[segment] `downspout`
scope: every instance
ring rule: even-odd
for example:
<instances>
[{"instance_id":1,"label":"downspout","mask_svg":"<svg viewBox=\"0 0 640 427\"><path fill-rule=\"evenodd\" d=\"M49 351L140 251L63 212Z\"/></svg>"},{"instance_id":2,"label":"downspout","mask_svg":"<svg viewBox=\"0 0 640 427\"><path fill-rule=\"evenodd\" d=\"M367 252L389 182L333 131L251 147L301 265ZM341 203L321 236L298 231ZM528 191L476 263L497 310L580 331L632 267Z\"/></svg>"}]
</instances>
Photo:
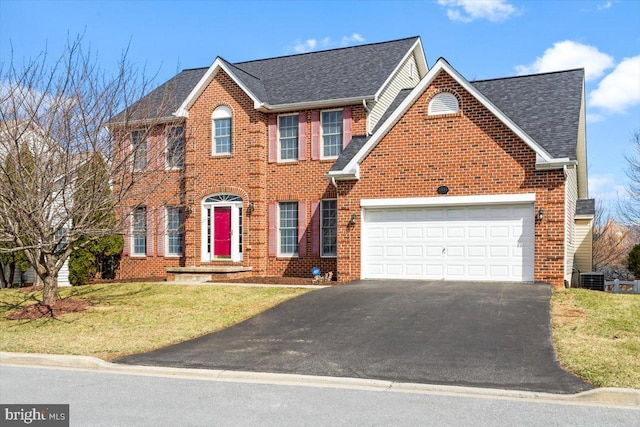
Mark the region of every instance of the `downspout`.
<instances>
[{"instance_id":1,"label":"downspout","mask_svg":"<svg viewBox=\"0 0 640 427\"><path fill-rule=\"evenodd\" d=\"M330 179L331 184L336 188L337 191L337 184L334 176L331 176Z\"/></svg>"},{"instance_id":2,"label":"downspout","mask_svg":"<svg viewBox=\"0 0 640 427\"><path fill-rule=\"evenodd\" d=\"M370 113L371 109L369 108L367 104L366 99L363 99L363 106L365 109L367 113L366 116L366 135L369 136L370 134L369 127L370 129Z\"/></svg>"}]
</instances>

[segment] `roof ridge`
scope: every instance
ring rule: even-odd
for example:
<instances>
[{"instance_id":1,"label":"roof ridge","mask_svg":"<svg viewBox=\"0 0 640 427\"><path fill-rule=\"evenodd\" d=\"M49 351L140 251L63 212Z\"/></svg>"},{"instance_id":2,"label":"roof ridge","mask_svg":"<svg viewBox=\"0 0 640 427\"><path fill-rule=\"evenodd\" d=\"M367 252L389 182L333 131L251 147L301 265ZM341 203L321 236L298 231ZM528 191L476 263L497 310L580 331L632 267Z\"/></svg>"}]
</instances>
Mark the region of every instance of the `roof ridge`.
<instances>
[{"instance_id":1,"label":"roof ridge","mask_svg":"<svg viewBox=\"0 0 640 427\"><path fill-rule=\"evenodd\" d=\"M470 83L485 82L489 81L502 80L522 78L532 77L539 76L554 74L558 74L572 72L580 71L584 72L584 68L575 68L571 69L554 71L539 73L534 73L522 75L512 76L500 77L487 79L475 80L470 81Z\"/></svg>"},{"instance_id":2,"label":"roof ridge","mask_svg":"<svg viewBox=\"0 0 640 427\"><path fill-rule=\"evenodd\" d=\"M230 62L219 56L220 60L231 66L236 69L260 81L261 81L261 79L253 74L239 67L235 64Z\"/></svg>"},{"instance_id":3,"label":"roof ridge","mask_svg":"<svg viewBox=\"0 0 640 427\"><path fill-rule=\"evenodd\" d=\"M411 39L417 39L421 36L413 36L404 38L379 42L369 43L357 45L347 46L336 48L314 51L300 53L287 55L277 56L265 58L250 60L233 63L234 65L251 63L255 62L292 57L315 54L341 50L357 48L361 47L377 45L386 44L403 41Z\"/></svg>"},{"instance_id":4,"label":"roof ridge","mask_svg":"<svg viewBox=\"0 0 640 427\"><path fill-rule=\"evenodd\" d=\"M206 67L200 67L190 68L182 69L181 72L190 71L198 70L207 69L210 67L208 66Z\"/></svg>"}]
</instances>

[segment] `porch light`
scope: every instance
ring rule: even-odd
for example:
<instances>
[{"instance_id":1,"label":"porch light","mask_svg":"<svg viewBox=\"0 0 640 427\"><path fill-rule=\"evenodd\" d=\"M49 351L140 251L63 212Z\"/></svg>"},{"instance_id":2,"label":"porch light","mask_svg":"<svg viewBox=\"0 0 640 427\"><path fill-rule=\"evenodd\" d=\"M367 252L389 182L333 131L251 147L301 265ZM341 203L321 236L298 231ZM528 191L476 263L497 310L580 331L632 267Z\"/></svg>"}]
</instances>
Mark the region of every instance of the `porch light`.
<instances>
[{"instance_id":1,"label":"porch light","mask_svg":"<svg viewBox=\"0 0 640 427\"><path fill-rule=\"evenodd\" d=\"M541 222L543 218L544 212L542 208L538 208L538 212L537 213L536 218L538 222Z\"/></svg>"},{"instance_id":2,"label":"porch light","mask_svg":"<svg viewBox=\"0 0 640 427\"><path fill-rule=\"evenodd\" d=\"M356 224L357 214L353 213L351 217L349 222L348 225L352 226Z\"/></svg>"},{"instance_id":3,"label":"porch light","mask_svg":"<svg viewBox=\"0 0 640 427\"><path fill-rule=\"evenodd\" d=\"M253 213L254 209L254 202L250 201L249 202L246 210L246 214L249 215L251 215Z\"/></svg>"}]
</instances>

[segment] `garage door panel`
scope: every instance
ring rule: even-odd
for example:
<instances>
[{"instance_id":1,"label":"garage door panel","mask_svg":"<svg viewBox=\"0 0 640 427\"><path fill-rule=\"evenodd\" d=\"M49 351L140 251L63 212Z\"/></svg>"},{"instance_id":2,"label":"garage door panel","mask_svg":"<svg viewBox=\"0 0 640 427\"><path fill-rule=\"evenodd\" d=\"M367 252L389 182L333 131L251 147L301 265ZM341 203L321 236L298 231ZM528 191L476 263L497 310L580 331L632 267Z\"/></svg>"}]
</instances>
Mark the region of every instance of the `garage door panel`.
<instances>
[{"instance_id":1,"label":"garage door panel","mask_svg":"<svg viewBox=\"0 0 640 427\"><path fill-rule=\"evenodd\" d=\"M465 247L463 246L457 246L447 245L446 248L446 253L447 257L452 258L456 257L459 258L464 258L465 256Z\"/></svg>"},{"instance_id":2,"label":"garage door panel","mask_svg":"<svg viewBox=\"0 0 640 427\"><path fill-rule=\"evenodd\" d=\"M424 255L424 248L421 246L407 246L406 249L406 256L409 257L418 257L422 258Z\"/></svg>"},{"instance_id":3,"label":"garage door panel","mask_svg":"<svg viewBox=\"0 0 640 427\"><path fill-rule=\"evenodd\" d=\"M446 228L446 234L447 238L464 238L465 236L465 228L460 226L451 226Z\"/></svg>"},{"instance_id":4,"label":"garage door panel","mask_svg":"<svg viewBox=\"0 0 640 427\"><path fill-rule=\"evenodd\" d=\"M403 246L387 246L386 255L388 257L402 257L403 255Z\"/></svg>"},{"instance_id":5,"label":"garage door panel","mask_svg":"<svg viewBox=\"0 0 640 427\"><path fill-rule=\"evenodd\" d=\"M467 246L467 257L472 258L485 258L486 256L487 251L486 246Z\"/></svg>"},{"instance_id":6,"label":"garage door panel","mask_svg":"<svg viewBox=\"0 0 640 427\"><path fill-rule=\"evenodd\" d=\"M468 234L469 238L485 238L487 234L487 231L486 226L469 226L468 229Z\"/></svg>"},{"instance_id":7,"label":"garage door panel","mask_svg":"<svg viewBox=\"0 0 640 427\"><path fill-rule=\"evenodd\" d=\"M424 229L421 227L410 227L406 228L406 238L409 239L422 239L424 236Z\"/></svg>"},{"instance_id":8,"label":"garage door panel","mask_svg":"<svg viewBox=\"0 0 640 427\"><path fill-rule=\"evenodd\" d=\"M362 264L364 278L410 278L477 280L512 280L533 281L534 232L533 205L529 203L520 205L457 207L453 208L413 207L405 209L368 209L364 211Z\"/></svg>"}]
</instances>

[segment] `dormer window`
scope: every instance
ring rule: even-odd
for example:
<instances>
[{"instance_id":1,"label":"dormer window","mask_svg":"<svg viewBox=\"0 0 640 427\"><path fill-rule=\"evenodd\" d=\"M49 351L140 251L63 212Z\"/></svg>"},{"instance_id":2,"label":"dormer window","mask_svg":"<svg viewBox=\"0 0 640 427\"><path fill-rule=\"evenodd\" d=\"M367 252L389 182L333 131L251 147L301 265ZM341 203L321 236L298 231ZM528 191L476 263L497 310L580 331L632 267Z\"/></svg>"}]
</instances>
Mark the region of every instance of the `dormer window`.
<instances>
[{"instance_id":1,"label":"dormer window","mask_svg":"<svg viewBox=\"0 0 640 427\"><path fill-rule=\"evenodd\" d=\"M212 149L214 155L226 155L231 154L232 144L231 132L232 118L232 113L229 107L221 106L214 110L212 117L212 130L213 136L212 140L213 150Z\"/></svg>"},{"instance_id":2,"label":"dormer window","mask_svg":"<svg viewBox=\"0 0 640 427\"><path fill-rule=\"evenodd\" d=\"M433 97L429 104L428 114L433 115L456 114L459 110L459 105L458 100L456 96L448 92L444 92L437 95Z\"/></svg>"}]
</instances>

